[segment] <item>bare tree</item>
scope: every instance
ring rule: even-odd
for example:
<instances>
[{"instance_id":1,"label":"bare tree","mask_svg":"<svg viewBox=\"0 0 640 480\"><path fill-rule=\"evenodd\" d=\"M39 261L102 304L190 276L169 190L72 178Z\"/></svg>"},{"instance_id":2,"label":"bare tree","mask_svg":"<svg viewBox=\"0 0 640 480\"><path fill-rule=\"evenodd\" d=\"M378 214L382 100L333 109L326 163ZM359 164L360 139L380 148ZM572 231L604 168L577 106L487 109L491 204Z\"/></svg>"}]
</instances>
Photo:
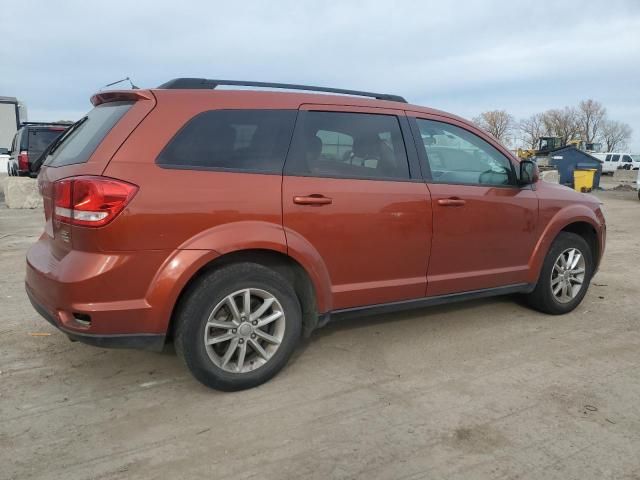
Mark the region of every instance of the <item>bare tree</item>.
<instances>
[{"instance_id":1,"label":"bare tree","mask_svg":"<svg viewBox=\"0 0 640 480\"><path fill-rule=\"evenodd\" d=\"M598 136L603 123L606 121L606 108L599 102L590 99L586 100L580 101L577 112L580 129L581 139L589 143L593 143Z\"/></svg>"},{"instance_id":2,"label":"bare tree","mask_svg":"<svg viewBox=\"0 0 640 480\"><path fill-rule=\"evenodd\" d=\"M543 122L546 132L551 136L560 137L562 145L566 145L571 140L576 139L580 130L577 111L572 107L565 107L562 109L553 109L546 111L543 115Z\"/></svg>"},{"instance_id":3,"label":"bare tree","mask_svg":"<svg viewBox=\"0 0 640 480\"><path fill-rule=\"evenodd\" d=\"M617 149L625 148L627 141L631 138L632 132L631 128L628 124L618 121L608 120L603 123L602 128L601 139L605 144L607 152L611 152Z\"/></svg>"},{"instance_id":4,"label":"bare tree","mask_svg":"<svg viewBox=\"0 0 640 480\"><path fill-rule=\"evenodd\" d=\"M501 142L506 144L509 143L510 137L514 124L514 118L504 110L494 110L492 111L482 112L479 116L472 119L474 123Z\"/></svg>"},{"instance_id":5,"label":"bare tree","mask_svg":"<svg viewBox=\"0 0 640 480\"><path fill-rule=\"evenodd\" d=\"M546 132L544 121L544 116L542 113L538 113L520 121L518 126L522 135L522 139L527 147L532 149L536 149L538 145L538 141L539 137L544 136Z\"/></svg>"}]
</instances>

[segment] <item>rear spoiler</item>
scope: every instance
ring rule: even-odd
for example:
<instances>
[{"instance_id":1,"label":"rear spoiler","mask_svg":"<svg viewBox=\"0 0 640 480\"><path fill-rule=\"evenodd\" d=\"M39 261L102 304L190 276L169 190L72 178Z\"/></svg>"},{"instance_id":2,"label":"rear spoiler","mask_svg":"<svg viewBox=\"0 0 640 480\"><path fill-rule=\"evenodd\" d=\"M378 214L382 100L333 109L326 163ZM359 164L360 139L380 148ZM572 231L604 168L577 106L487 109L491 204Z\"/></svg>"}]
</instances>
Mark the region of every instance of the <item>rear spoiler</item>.
<instances>
[{"instance_id":1,"label":"rear spoiler","mask_svg":"<svg viewBox=\"0 0 640 480\"><path fill-rule=\"evenodd\" d=\"M104 103L123 101L153 100L154 98L152 93L147 90L111 90L109 91L99 92L93 95L90 100L93 106L97 106Z\"/></svg>"}]
</instances>

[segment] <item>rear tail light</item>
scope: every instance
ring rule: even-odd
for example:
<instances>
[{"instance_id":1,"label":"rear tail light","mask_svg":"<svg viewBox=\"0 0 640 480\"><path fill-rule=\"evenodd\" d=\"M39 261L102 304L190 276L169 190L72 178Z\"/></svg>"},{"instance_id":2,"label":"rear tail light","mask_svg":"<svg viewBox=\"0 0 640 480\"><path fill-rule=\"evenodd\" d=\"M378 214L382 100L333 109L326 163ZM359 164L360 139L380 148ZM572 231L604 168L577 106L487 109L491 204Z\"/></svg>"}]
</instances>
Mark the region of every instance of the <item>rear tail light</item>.
<instances>
[{"instance_id":1,"label":"rear tail light","mask_svg":"<svg viewBox=\"0 0 640 480\"><path fill-rule=\"evenodd\" d=\"M20 151L18 157L18 169L22 171L25 171L29 170L29 156L27 151Z\"/></svg>"},{"instance_id":2,"label":"rear tail light","mask_svg":"<svg viewBox=\"0 0 640 480\"><path fill-rule=\"evenodd\" d=\"M114 219L125 207L137 192L138 187L129 183L105 177L82 176L63 179L54 183L54 218L61 222L73 225L89 227L97 227L106 225Z\"/></svg>"}]
</instances>

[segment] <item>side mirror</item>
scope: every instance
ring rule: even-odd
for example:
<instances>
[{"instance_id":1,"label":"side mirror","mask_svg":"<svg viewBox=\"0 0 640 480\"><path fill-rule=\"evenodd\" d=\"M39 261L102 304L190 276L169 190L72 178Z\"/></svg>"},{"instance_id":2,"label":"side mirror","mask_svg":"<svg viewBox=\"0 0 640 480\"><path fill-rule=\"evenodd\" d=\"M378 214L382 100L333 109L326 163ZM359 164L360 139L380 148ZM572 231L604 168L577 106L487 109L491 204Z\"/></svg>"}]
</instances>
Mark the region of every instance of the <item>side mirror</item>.
<instances>
[{"instance_id":1,"label":"side mirror","mask_svg":"<svg viewBox=\"0 0 640 480\"><path fill-rule=\"evenodd\" d=\"M528 185L536 183L539 179L539 172L538 167L536 163L530 160L522 160L520 163L520 185Z\"/></svg>"}]
</instances>

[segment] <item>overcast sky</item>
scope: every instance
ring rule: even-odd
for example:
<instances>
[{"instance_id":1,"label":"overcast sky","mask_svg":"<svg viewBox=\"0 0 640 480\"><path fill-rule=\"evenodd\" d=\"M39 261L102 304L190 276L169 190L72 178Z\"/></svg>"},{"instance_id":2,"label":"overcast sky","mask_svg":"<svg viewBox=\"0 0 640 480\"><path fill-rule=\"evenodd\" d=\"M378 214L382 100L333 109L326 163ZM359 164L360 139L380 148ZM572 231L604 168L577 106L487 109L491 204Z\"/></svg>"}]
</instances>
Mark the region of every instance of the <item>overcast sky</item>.
<instances>
[{"instance_id":1,"label":"overcast sky","mask_svg":"<svg viewBox=\"0 0 640 480\"><path fill-rule=\"evenodd\" d=\"M36 2L21 0L2 2L3 31L0 42L0 95L16 96L27 105L30 120L76 119L90 108L89 96L105 84L128 75L141 87L153 87L173 77L188 76L314 84L401 94L413 103L439 108L470 118L487 109L506 109L518 119L549 108L575 105L580 99L593 98L606 105L610 118L630 123L634 131L631 148L640 153L640 0L569 1L410 1L331 2L291 1L176 1Z\"/></svg>"}]
</instances>

